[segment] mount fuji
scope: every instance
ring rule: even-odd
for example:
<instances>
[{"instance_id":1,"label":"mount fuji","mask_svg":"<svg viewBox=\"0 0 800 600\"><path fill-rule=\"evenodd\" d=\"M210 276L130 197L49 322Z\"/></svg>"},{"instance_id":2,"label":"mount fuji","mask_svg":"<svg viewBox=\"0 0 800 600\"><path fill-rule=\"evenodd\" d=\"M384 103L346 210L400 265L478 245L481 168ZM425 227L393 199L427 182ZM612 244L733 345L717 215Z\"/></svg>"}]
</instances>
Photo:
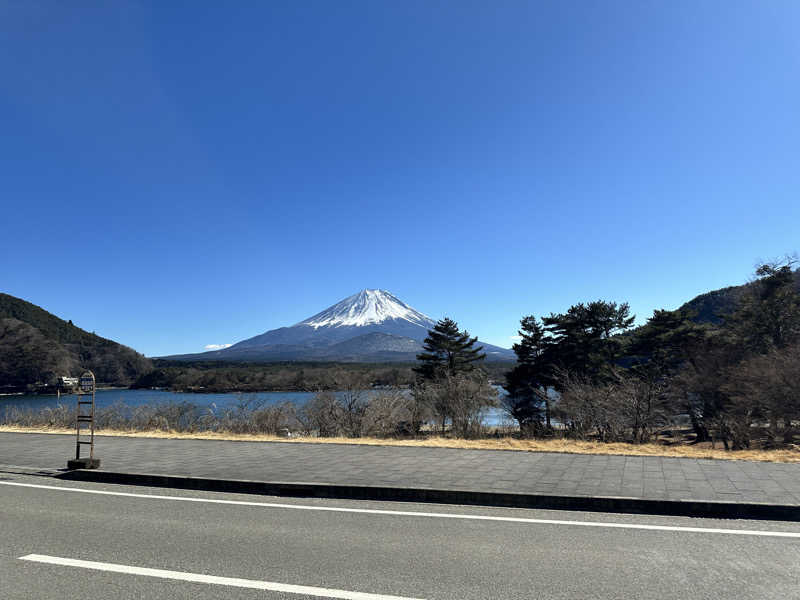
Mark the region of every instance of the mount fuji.
<instances>
[{"instance_id":1,"label":"mount fuji","mask_svg":"<svg viewBox=\"0 0 800 600\"><path fill-rule=\"evenodd\" d=\"M313 360L359 362L413 361L422 349L422 342L435 324L434 320L406 304L388 291L376 289L365 289L294 325L271 330L239 342L227 348L198 354L172 356L167 358L181 360L287 361L292 360ZM515 357L511 350L481 343L488 360L511 360Z\"/></svg>"}]
</instances>

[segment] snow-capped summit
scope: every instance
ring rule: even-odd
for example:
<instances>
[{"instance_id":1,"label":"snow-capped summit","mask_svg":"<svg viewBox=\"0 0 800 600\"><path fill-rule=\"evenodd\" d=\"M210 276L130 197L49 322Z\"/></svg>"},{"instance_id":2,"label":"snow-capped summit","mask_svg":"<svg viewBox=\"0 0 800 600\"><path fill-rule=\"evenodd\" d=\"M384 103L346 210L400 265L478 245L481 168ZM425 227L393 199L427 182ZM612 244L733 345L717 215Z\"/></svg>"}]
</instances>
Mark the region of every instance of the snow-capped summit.
<instances>
[{"instance_id":1,"label":"snow-capped summit","mask_svg":"<svg viewBox=\"0 0 800 600\"><path fill-rule=\"evenodd\" d=\"M296 324L300 326L310 326L316 329L320 327L363 326L380 324L388 320L403 320L428 329L434 326L434 322L431 318L407 305L388 291L377 289L366 289L345 299L317 314Z\"/></svg>"},{"instance_id":2,"label":"snow-capped summit","mask_svg":"<svg viewBox=\"0 0 800 600\"><path fill-rule=\"evenodd\" d=\"M376 333L407 338L421 342L435 323L431 318L409 306L387 291L375 289L365 289L292 326L275 329L242 341L228 349L227 354L234 354L245 348L251 348L269 345L314 347L319 348L339 343L360 336Z\"/></svg>"}]
</instances>

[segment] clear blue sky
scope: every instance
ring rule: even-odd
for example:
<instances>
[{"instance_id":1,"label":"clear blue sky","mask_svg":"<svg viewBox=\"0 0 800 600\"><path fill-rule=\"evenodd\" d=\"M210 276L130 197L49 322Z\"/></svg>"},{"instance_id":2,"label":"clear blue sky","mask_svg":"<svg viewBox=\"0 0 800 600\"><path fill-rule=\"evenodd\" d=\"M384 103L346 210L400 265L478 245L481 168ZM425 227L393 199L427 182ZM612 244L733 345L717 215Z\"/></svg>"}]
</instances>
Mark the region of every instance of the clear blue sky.
<instances>
[{"instance_id":1,"label":"clear blue sky","mask_svg":"<svg viewBox=\"0 0 800 600\"><path fill-rule=\"evenodd\" d=\"M431 317L451 316L483 340L509 347L521 315L563 311L572 303L600 298L628 302L642 321L657 307L674 308L698 293L747 280L756 262L800 249L800 2L787 1L424 2L49 2L0 0L0 290L35 303L58 315L152 356L202 350L206 344L228 343L298 321L363 288L385 288ZM78 273L92 272L95 285L83 288Z\"/></svg>"}]
</instances>

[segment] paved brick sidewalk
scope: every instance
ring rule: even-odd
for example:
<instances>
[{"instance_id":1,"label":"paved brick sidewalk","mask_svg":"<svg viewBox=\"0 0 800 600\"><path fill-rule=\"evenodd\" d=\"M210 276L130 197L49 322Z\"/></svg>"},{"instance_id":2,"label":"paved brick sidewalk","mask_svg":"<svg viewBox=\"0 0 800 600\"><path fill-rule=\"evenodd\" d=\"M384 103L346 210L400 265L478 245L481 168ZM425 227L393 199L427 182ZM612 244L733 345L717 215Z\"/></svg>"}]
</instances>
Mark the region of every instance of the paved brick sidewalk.
<instances>
[{"instance_id":1,"label":"paved brick sidewalk","mask_svg":"<svg viewBox=\"0 0 800 600\"><path fill-rule=\"evenodd\" d=\"M498 451L318 444L173 440L97 436L96 451L104 470L212 478L288 482L344 484L577 496L619 496L659 500L703 500L800 505L800 464L785 464L736 461ZM61 435L0 433L0 464L55 469L64 467L74 451L74 437Z\"/></svg>"}]
</instances>

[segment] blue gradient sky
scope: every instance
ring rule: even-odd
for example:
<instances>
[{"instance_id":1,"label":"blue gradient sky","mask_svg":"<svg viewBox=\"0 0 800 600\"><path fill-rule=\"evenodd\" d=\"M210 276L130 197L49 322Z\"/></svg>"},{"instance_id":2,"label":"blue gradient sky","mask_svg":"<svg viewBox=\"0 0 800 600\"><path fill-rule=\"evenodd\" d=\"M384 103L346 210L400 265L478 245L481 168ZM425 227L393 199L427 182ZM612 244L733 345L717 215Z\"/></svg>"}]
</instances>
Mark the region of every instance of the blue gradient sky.
<instances>
[{"instance_id":1,"label":"blue gradient sky","mask_svg":"<svg viewBox=\"0 0 800 600\"><path fill-rule=\"evenodd\" d=\"M205 345L234 342L276 327L294 323L363 288L385 288L431 317L451 316L487 342L509 347L521 315L565 310L572 303L600 298L628 302L642 321L657 307L674 308L700 292L746 281L756 262L800 249L800 3L795 1L419 2L44 2L0 1L0 289L150 355L202 351ZM67 282L84 268L95 274L91 290Z\"/></svg>"}]
</instances>

